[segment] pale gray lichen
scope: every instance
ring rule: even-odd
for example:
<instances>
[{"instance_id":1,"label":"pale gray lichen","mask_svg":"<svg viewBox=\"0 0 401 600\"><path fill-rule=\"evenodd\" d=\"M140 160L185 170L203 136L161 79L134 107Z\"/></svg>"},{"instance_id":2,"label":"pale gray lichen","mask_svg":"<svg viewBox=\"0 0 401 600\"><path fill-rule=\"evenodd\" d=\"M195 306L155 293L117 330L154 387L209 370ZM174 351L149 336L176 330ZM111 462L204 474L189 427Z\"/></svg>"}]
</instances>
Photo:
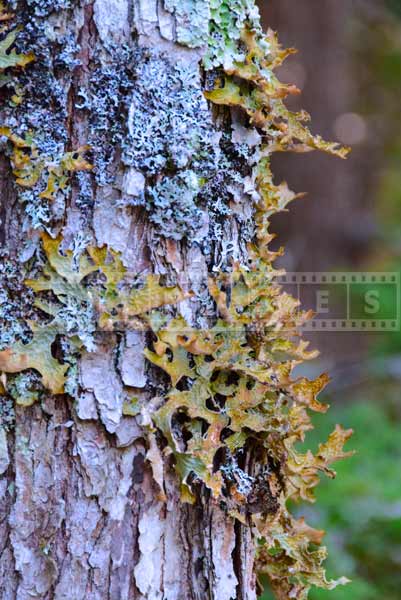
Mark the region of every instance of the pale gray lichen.
<instances>
[{"instance_id":1,"label":"pale gray lichen","mask_svg":"<svg viewBox=\"0 0 401 600\"><path fill-rule=\"evenodd\" d=\"M31 332L29 327L26 322L32 315L33 296L32 292L23 285L23 275L20 271L17 264L4 254L0 255L0 351L11 346L18 341L27 342L31 339Z\"/></svg>"},{"instance_id":2,"label":"pale gray lichen","mask_svg":"<svg viewBox=\"0 0 401 600\"><path fill-rule=\"evenodd\" d=\"M176 23L176 31L177 41L181 44L193 48L201 47L207 45L208 37L208 29L210 14L209 0L164 0L164 6L167 11L174 14Z\"/></svg>"},{"instance_id":3,"label":"pale gray lichen","mask_svg":"<svg viewBox=\"0 0 401 600\"><path fill-rule=\"evenodd\" d=\"M66 375L66 380L64 388L66 393L73 398L77 399L79 395L79 371L78 367L77 362L69 368Z\"/></svg>"},{"instance_id":4,"label":"pale gray lichen","mask_svg":"<svg viewBox=\"0 0 401 600\"><path fill-rule=\"evenodd\" d=\"M32 371L25 371L11 378L10 379L7 385L7 390L10 395L19 405L26 406L30 406L38 400L43 389L40 378L36 372Z\"/></svg>"},{"instance_id":5,"label":"pale gray lichen","mask_svg":"<svg viewBox=\"0 0 401 600\"><path fill-rule=\"evenodd\" d=\"M26 3L36 17L43 17L49 15L50 13L65 9L71 8L73 4L73 0L26 0ZM14 0L11 4L17 8L19 3L20 2Z\"/></svg>"},{"instance_id":6,"label":"pale gray lichen","mask_svg":"<svg viewBox=\"0 0 401 600\"><path fill-rule=\"evenodd\" d=\"M238 464L238 459L235 455L231 455L226 456L224 464L219 468L228 482L236 485L238 492L246 497L252 492L255 480L256 479L244 471ZM237 454L241 454L240 450Z\"/></svg>"},{"instance_id":7,"label":"pale gray lichen","mask_svg":"<svg viewBox=\"0 0 401 600\"><path fill-rule=\"evenodd\" d=\"M197 66L183 64L171 65L166 57L149 51L142 55L135 68L136 84L131 97L128 121L128 134L123 143L123 161L128 165L144 171L148 175L154 175L164 168L173 169L182 169L189 166L201 150L210 154L210 162L214 159L216 145L214 137L215 133L207 103L202 93Z\"/></svg>"},{"instance_id":8,"label":"pale gray lichen","mask_svg":"<svg viewBox=\"0 0 401 600\"><path fill-rule=\"evenodd\" d=\"M55 61L55 66L71 71L82 64L80 59L77 56L80 50L80 47L76 40L75 36L71 33L69 33L57 39L57 43L60 49L56 56Z\"/></svg>"},{"instance_id":9,"label":"pale gray lichen","mask_svg":"<svg viewBox=\"0 0 401 600\"><path fill-rule=\"evenodd\" d=\"M63 360L70 365L66 373L66 378L64 386L65 392L73 398L77 400L79 396L79 392L80 388L79 383L79 373L78 362L80 357L80 353L76 346L68 338L62 337L60 341L60 345L63 353Z\"/></svg>"},{"instance_id":10,"label":"pale gray lichen","mask_svg":"<svg viewBox=\"0 0 401 600\"><path fill-rule=\"evenodd\" d=\"M96 329L96 320L93 306L90 301L85 302L76 297L67 295L63 300L63 306L58 309L52 323L57 326L57 330L68 337L72 337L77 336L85 348L90 352L95 350L96 346L94 336Z\"/></svg>"},{"instance_id":11,"label":"pale gray lichen","mask_svg":"<svg viewBox=\"0 0 401 600\"><path fill-rule=\"evenodd\" d=\"M72 180L73 183L77 189L76 205L81 211L84 215L88 214L94 205L95 199L94 200L93 183L93 178L92 174L86 171L79 171L74 174Z\"/></svg>"},{"instance_id":12,"label":"pale gray lichen","mask_svg":"<svg viewBox=\"0 0 401 600\"><path fill-rule=\"evenodd\" d=\"M241 48L240 37L245 24L248 23L250 27L260 31L260 18L258 9L253 0L210 0L210 14L209 29L208 50L203 60L204 65L206 69L212 69L218 67L230 68L235 61L244 61L245 55Z\"/></svg>"},{"instance_id":13,"label":"pale gray lichen","mask_svg":"<svg viewBox=\"0 0 401 600\"><path fill-rule=\"evenodd\" d=\"M210 242L221 238L223 221L231 211L229 204L232 199L235 186L243 186L243 178L251 172L252 152L242 144L233 144L227 134L217 131L203 94L198 67L182 63L171 65L166 56L150 51L141 51L135 68L136 84L131 96L128 118L128 134L122 141L123 161L128 166L145 177L144 191L125 201L129 204L142 205L148 210L149 219L155 226L155 232L167 238L178 240L185 238L202 243L208 254Z\"/></svg>"},{"instance_id":14,"label":"pale gray lichen","mask_svg":"<svg viewBox=\"0 0 401 600\"><path fill-rule=\"evenodd\" d=\"M145 205L149 212L150 221L156 225L157 232L165 237L179 240L186 236L193 238L206 225L202 212L197 206L195 201L200 189L199 181L197 176L192 170L187 170L171 178L167 177L147 189Z\"/></svg>"},{"instance_id":15,"label":"pale gray lichen","mask_svg":"<svg viewBox=\"0 0 401 600\"><path fill-rule=\"evenodd\" d=\"M73 4L68 0L53 1L47 0L20 0L11 3L10 8L15 11L17 23L20 29L16 41L17 51L24 53L33 52L36 58L33 64L18 73L18 92L21 93L20 102L15 103L10 101L2 107L2 126L24 139L29 136L36 149L38 155L47 164L56 164L65 152L68 142L67 114L68 89L72 76L72 71L78 63L74 56L79 50L72 28L57 40L52 37L52 32L46 30L44 16L52 12L69 8ZM17 197L24 210L24 230L32 228L43 230L49 229L53 221L58 220L64 213L64 200L71 190L67 187L60 192L55 206L51 207L49 201L39 195L47 188L42 175L35 184L29 187L16 185ZM7 88L7 93L10 98L14 92L15 81L11 80ZM12 146L9 142L7 148L11 155ZM39 166L38 158L35 166ZM54 56L59 56L55 62ZM63 51L59 52L62 45Z\"/></svg>"},{"instance_id":16,"label":"pale gray lichen","mask_svg":"<svg viewBox=\"0 0 401 600\"><path fill-rule=\"evenodd\" d=\"M137 196L123 195L119 204L140 204L145 206L157 234L176 240L185 239L202 243L204 252L210 253L213 241L219 244L223 233L223 224L231 209L236 187L241 187L246 168L250 172L251 159L244 145L227 144L226 135L217 131L204 95L198 65L180 61L171 65L167 56L142 48L129 48L110 41L102 49L102 54L95 52L89 75L89 85L79 90L75 99L75 110L84 112L89 126L88 142L92 149L93 173L79 172L74 174L71 187L67 185L52 203L42 197L43 183L41 178L33 189L17 191L25 213L25 229L32 228L48 230L63 216L67 199L72 189L76 203L85 219L89 219L94 205L93 174L97 185L118 187L116 167L121 149L123 164L139 172L144 180L143 191ZM5 124L16 127L16 133L22 136L29 129L34 130L34 141L42 155L56 162L64 150L68 138L67 123L67 92L73 69L79 65L79 46L75 33L67 28L61 41L54 39L44 27L40 14L50 10L49 2L19 2L23 30L19 43L22 51L34 48L37 59L32 73L23 73L21 84L24 90L24 101L21 106L6 112ZM178 36L181 43L194 46L212 42L218 25L230 37L230 28L253 18L248 0L235 0L234 5L217 7L207 2L196 3L168 0L164 8L175 14ZM72 322L73 307L67 307L60 314L67 336L77 331L91 347L90 317L83 322ZM68 1L54 4L54 10L69 9ZM195 25L190 32L186 27L188 17ZM53 69L55 47L59 69ZM238 220L244 219L238 210Z\"/></svg>"},{"instance_id":17,"label":"pale gray lichen","mask_svg":"<svg viewBox=\"0 0 401 600\"><path fill-rule=\"evenodd\" d=\"M116 153L122 144L126 134L126 126L129 98L135 84L133 66L136 61L134 51L124 46L118 47L109 43L108 65L103 64L94 54L95 66L91 73L88 87L80 89L77 94L75 109L86 112L89 125L89 132L88 143L92 148L95 178L97 184L102 186L113 183L115 175L113 167ZM85 177L85 188L80 193L80 203L88 205L92 194L90 187L90 177ZM80 183L84 178L80 175Z\"/></svg>"},{"instance_id":18,"label":"pale gray lichen","mask_svg":"<svg viewBox=\"0 0 401 600\"><path fill-rule=\"evenodd\" d=\"M6 431L10 431L14 428L15 420L15 416L14 403L8 396L2 395L0 397L0 427Z\"/></svg>"}]
</instances>

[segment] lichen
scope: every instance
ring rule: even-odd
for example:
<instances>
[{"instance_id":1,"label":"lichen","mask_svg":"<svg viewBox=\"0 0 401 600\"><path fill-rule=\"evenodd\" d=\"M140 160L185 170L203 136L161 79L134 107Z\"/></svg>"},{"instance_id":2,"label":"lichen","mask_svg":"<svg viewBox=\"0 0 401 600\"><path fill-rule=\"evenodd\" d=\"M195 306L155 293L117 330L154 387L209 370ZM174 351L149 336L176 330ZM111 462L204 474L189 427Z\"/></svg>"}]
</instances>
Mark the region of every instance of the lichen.
<instances>
[{"instance_id":1,"label":"lichen","mask_svg":"<svg viewBox=\"0 0 401 600\"><path fill-rule=\"evenodd\" d=\"M281 49L274 34L262 35L254 2L222 3L212 5L209 52L205 59L206 69L223 68L206 78L205 97L214 104L243 111L249 128L259 134L254 153L244 152L253 174L239 177L238 184L243 193L247 190L254 203L254 238L248 249L248 262L235 262L209 280L209 292L215 303L218 319L207 330L193 329L181 316L166 322L156 318L149 320L156 338L146 358L169 376L171 383L165 402L153 415L153 426L163 433L180 478L183 500L195 502L197 486L201 481L235 518L245 523L252 522L256 533L262 541L258 557L260 571L268 575L277 598L307 598L311 584L330 589L347 580L327 581L322 563L326 554L324 547L314 551L310 543L321 543L321 534L290 515L287 504L291 500L314 500L313 492L321 472L334 476L331 463L348 455L342 448L352 433L338 426L314 456L310 451L304 455L296 448L312 425L308 411L324 412L328 408L318 402L317 396L329 380L325 374L312 381L290 377L294 366L317 355L307 350L307 342L294 342L298 329L311 315L299 311L297 301L281 291L274 281L276 274L271 264L280 253L270 251L269 218L297 197L283 184L277 186L273 182L268 159L273 151L319 149L345 158L347 150L311 134L303 124L307 117L305 113L291 114L282 100L297 89L280 83L272 71L292 52ZM256 468L250 472L243 468L245 455L255 457Z\"/></svg>"},{"instance_id":2,"label":"lichen","mask_svg":"<svg viewBox=\"0 0 401 600\"><path fill-rule=\"evenodd\" d=\"M72 7L69 1L28 0L19 2L20 35L8 34L3 43L3 54L8 57L7 74L17 68L20 77L5 81L6 103L0 132L12 163L18 195L27 218L26 227L51 230L52 222L62 219L71 184L76 187L76 206L86 213L94 203L93 184L118 190L117 206L144 206L153 237L183 241L183 249L196 245L215 272L196 299L207 314L201 329L190 325L173 307L192 295L152 274L131 281L119 255L106 247L96 248L86 234L68 240L41 233L41 252L36 252L31 278L23 282L20 270L4 264L0 270L4 285L0 317L6 324L0 339L1 393L28 407L47 390L54 394L68 393L79 402L80 386L78 363L98 365L102 354L97 345L107 331L151 330L144 353L150 370L160 375L146 387L155 397L146 406L118 383L118 398L109 398L105 382L93 392L100 406L101 418L109 433L114 433L123 413L142 417L148 437L148 456L162 500L165 496L162 460L171 459L180 478L183 501L194 502L202 485L232 517L249 526L260 540L257 556L260 571L268 575L277 598L305 599L312 584L331 590L339 582L327 581L322 563L326 549L311 547L321 543L321 534L289 514L288 501L311 500L321 472L333 477L332 463L348 454L342 449L351 432L338 427L316 453L302 454L296 447L311 427L310 411L325 412L317 397L328 381L324 374L313 381L292 376L293 367L315 356L303 341L296 342L299 329L310 315L299 310L298 303L275 283L274 261L280 253L270 250L269 219L297 197L285 184L275 185L269 166L272 152L319 149L344 158L346 150L312 135L305 125L306 113L291 113L283 100L297 88L280 83L273 71L292 51L282 50L273 32L263 36L254 0L196 2L166 1L164 7L175 15L178 42L192 48L205 48L202 77L196 64L179 60L173 65L168 56L148 49L119 47L112 41L95 50L88 73L89 85L69 97L73 71L80 66L78 41L67 27L60 43L47 28L43 16ZM75 113L85 117L94 168L86 157L87 146L68 152L71 135L68 125L71 96ZM238 243L228 238L227 223L238 227ZM116 360L117 347L109 347L103 364ZM22 68L30 64L33 46L37 63L33 74ZM27 287L30 309L16 300ZM7 52L14 42L18 50Z\"/></svg>"},{"instance_id":3,"label":"lichen","mask_svg":"<svg viewBox=\"0 0 401 600\"><path fill-rule=\"evenodd\" d=\"M32 315L32 306L33 296L26 287L23 282L23 277L18 264L7 256L2 251L0 265L0 351L11 346L18 341L27 343L30 339L30 329L25 320Z\"/></svg>"},{"instance_id":4,"label":"lichen","mask_svg":"<svg viewBox=\"0 0 401 600\"><path fill-rule=\"evenodd\" d=\"M176 22L176 31L177 41L181 44L193 48L201 47L206 45L208 40L208 28L210 17L210 11L209 0L164 0L164 6L166 10L174 14Z\"/></svg>"},{"instance_id":5,"label":"lichen","mask_svg":"<svg viewBox=\"0 0 401 600\"><path fill-rule=\"evenodd\" d=\"M240 42L241 34L246 24L261 32L258 8L253 0L210 0L210 13L208 47L208 51L203 59L206 70L218 67L230 68L235 61L244 61L244 54ZM264 45L265 52L268 50L268 46Z\"/></svg>"},{"instance_id":6,"label":"lichen","mask_svg":"<svg viewBox=\"0 0 401 600\"><path fill-rule=\"evenodd\" d=\"M196 204L196 198L200 190L200 184L198 178L194 172L186 169L183 173L157 182L156 185L147 189L145 205L149 212L150 221L154 223L159 234L165 238L180 239L186 236L193 239L198 231L205 227L205 218Z\"/></svg>"},{"instance_id":7,"label":"lichen","mask_svg":"<svg viewBox=\"0 0 401 600\"><path fill-rule=\"evenodd\" d=\"M20 137L8 127L0 127L0 136L7 139L11 144L10 157L16 184L19 191L19 200L26 205L26 213L30 218L30 224L33 229L42 229L49 223L52 204L59 197L63 198L68 194L70 174L77 171L90 170L93 166L83 157L88 147L79 148L73 152L65 152L63 148L45 147L40 143L41 139L32 132L27 132L24 137ZM46 155L40 151L47 149Z\"/></svg>"},{"instance_id":8,"label":"lichen","mask_svg":"<svg viewBox=\"0 0 401 600\"><path fill-rule=\"evenodd\" d=\"M88 86L83 89L78 90L75 105L78 115L84 114L88 117L89 129L88 142L92 149L94 160L94 174L98 185L104 186L114 181L115 174L113 170L116 154L125 139L129 100L134 88L134 65L136 61L136 57L132 50L123 47L119 48L109 45L109 59L105 65L95 54L95 67L91 72Z\"/></svg>"},{"instance_id":9,"label":"lichen","mask_svg":"<svg viewBox=\"0 0 401 600\"><path fill-rule=\"evenodd\" d=\"M202 94L198 70L195 66L184 64L170 65L167 56L161 56L149 50L138 57L135 73L137 83L131 97L128 121L128 135L123 146L124 152L123 159L126 164L141 170L147 175L153 175L166 168L181 169L188 168L198 160L199 153L211 153L210 163L215 155L215 133L207 106Z\"/></svg>"},{"instance_id":10,"label":"lichen","mask_svg":"<svg viewBox=\"0 0 401 600\"><path fill-rule=\"evenodd\" d=\"M14 30L9 32L5 38L0 42L0 71L3 71L11 67L23 67L25 66L34 60L34 56L33 52L26 54L18 54L15 49L9 50L14 43L18 34L18 30Z\"/></svg>"},{"instance_id":11,"label":"lichen","mask_svg":"<svg viewBox=\"0 0 401 600\"><path fill-rule=\"evenodd\" d=\"M7 383L7 391L9 394L15 401L17 405L28 407L32 405L38 400L43 389L39 378L33 370L32 372L21 373L12 378L9 379Z\"/></svg>"},{"instance_id":12,"label":"lichen","mask_svg":"<svg viewBox=\"0 0 401 600\"><path fill-rule=\"evenodd\" d=\"M167 56L157 54L151 51L142 52L138 56L135 69L136 85L131 97L128 118L128 133L122 141L124 163L142 174L145 179L144 190L131 198L129 194L124 198L128 204L145 206L158 235L176 240L185 239L202 243L206 254L211 251L210 245L214 241L218 246L221 241L222 224L230 210L230 202L234 199L236 186L241 185L242 175L251 173L252 152L247 144L233 144L225 133L217 131L203 94L197 66L178 61L176 65L171 65Z\"/></svg>"},{"instance_id":13,"label":"lichen","mask_svg":"<svg viewBox=\"0 0 401 600\"><path fill-rule=\"evenodd\" d=\"M161 286L158 277L149 275L142 282L138 281L134 287L124 282L125 270L118 255L104 248L87 247L78 253L71 250L61 253L61 239L52 239L48 234L42 234L42 244L46 259L42 269L42 276L25 280L25 284L35 292L34 306L39 312L34 320L26 322L28 339L11 343L0 351L0 371L13 374L32 369L40 373L42 385L54 394L64 393L66 383L69 389L73 389L73 371L78 353L84 349L90 352L96 349L95 332L108 331L120 328L144 328L146 314L153 309L167 304L176 303L187 296L177 288ZM67 359L61 363L53 355L52 347L57 337L63 341Z\"/></svg>"},{"instance_id":14,"label":"lichen","mask_svg":"<svg viewBox=\"0 0 401 600\"><path fill-rule=\"evenodd\" d=\"M15 415L14 404L12 400L8 397L4 395L4 389L0 395L0 427L7 432L13 429L15 424Z\"/></svg>"},{"instance_id":15,"label":"lichen","mask_svg":"<svg viewBox=\"0 0 401 600\"><path fill-rule=\"evenodd\" d=\"M350 150L335 143L325 142L319 135L315 136L302 124L310 119L309 115L303 111L296 113L289 111L282 100L290 94L299 92L294 86L281 84L274 74L273 69L280 65L290 52L281 50L274 32L269 32L267 37L262 37L255 31L245 28L241 34L241 41L244 48L245 59L241 61L234 61L232 65L226 68L223 76L217 80L214 89L205 92L205 96L215 104L233 107L241 107L249 118L250 123L262 131L267 137L268 142L264 147L265 152L283 151L290 150L299 152L317 149L345 158ZM266 42L269 47L268 55L260 41Z\"/></svg>"},{"instance_id":16,"label":"lichen","mask_svg":"<svg viewBox=\"0 0 401 600\"><path fill-rule=\"evenodd\" d=\"M26 3L36 17L45 17L51 13L70 8L72 5L72 0L26 0ZM18 4L18 0L13 0L10 2L11 6Z\"/></svg>"}]
</instances>

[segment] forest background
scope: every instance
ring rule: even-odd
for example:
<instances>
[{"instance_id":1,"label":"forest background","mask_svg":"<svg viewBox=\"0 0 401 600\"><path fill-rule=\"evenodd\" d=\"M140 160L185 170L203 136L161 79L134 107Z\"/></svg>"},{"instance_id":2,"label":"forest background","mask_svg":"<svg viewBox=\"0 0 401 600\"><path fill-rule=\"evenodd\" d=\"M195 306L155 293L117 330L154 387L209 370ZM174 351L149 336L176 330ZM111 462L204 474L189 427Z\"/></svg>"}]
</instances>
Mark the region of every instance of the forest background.
<instances>
[{"instance_id":1,"label":"forest background","mask_svg":"<svg viewBox=\"0 0 401 600\"><path fill-rule=\"evenodd\" d=\"M352 154L347 161L335 161L324 155L276 155L272 164L277 180L286 179L291 189L308 193L288 213L274 218L272 230L279 232L278 243L287 247L282 264L291 272L344 272L401 271L401 0L260 0L265 26L279 31L281 42L300 51L281 68L280 79L296 84L302 91L301 104L313 117L312 128L327 137L353 146ZM315 420L319 439L338 422L355 430L353 443L357 455L338 465L338 478L333 482L322 481L318 489L316 507L298 509L314 527L327 529L326 541L330 551L328 564L330 576L347 575L353 583L330 592L312 591L311 600L397 600L401 589L401 409L400 394L401 368L401 332L378 333L330 332L311 334L313 345L321 350L321 355L309 369L316 373L324 367L333 377L325 397L333 409ZM308 445L315 448L313 432L308 439ZM271 599L267 590L262 600Z\"/></svg>"}]
</instances>

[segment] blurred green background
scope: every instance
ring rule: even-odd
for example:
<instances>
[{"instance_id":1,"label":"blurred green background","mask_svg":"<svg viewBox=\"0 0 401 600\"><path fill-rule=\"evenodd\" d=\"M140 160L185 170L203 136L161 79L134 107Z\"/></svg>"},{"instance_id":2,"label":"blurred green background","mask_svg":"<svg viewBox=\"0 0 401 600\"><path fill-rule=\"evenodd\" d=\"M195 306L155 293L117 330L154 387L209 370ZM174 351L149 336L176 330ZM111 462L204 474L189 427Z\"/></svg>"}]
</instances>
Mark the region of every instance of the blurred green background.
<instances>
[{"instance_id":1,"label":"blurred green background","mask_svg":"<svg viewBox=\"0 0 401 600\"><path fill-rule=\"evenodd\" d=\"M294 107L303 106L312 114L312 130L353 146L352 156L344 163L316 155L275 157L273 166L278 180L285 178L293 189L307 192L309 198L275 220L272 229L279 232L279 241L288 248L284 264L289 271L401 271L401 0L265 0L260 3L265 25L279 31L283 44L299 48L299 54L282 69L281 78L298 84L303 91L301 98L293 101ZM317 491L317 504L296 506L293 510L315 527L327 531L325 542L329 550L328 575L334 578L345 574L353 583L330 592L312 590L311 600L401 600L401 331L384 334L370 333L329 333L311 336L312 344L321 350L320 360L309 367L311 374L327 369L334 379L323 400L332 404L329 413L314 418L316 430L309 435L306 446L315 449L337 422L356 431L348 446L356 450L355 456L337 465L337 478L333 481L323 480ZM267 588L263 600L272 598Z\"/></svg>"}]
</instances>

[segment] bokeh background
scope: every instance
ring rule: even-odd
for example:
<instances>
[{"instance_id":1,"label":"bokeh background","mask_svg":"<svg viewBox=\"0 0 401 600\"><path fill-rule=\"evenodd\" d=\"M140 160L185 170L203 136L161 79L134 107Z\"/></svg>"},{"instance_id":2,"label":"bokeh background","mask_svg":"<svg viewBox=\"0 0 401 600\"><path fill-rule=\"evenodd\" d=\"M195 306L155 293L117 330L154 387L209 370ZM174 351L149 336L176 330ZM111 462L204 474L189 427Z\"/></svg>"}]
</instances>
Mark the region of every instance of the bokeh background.
<instances>
[{"instance_id":1,"label":"bokeh background","mask_svg":"<svg viewBox=\"0 0 401 600\"><path fill-rule=\"evenodd\" d=\"M347 162L319 154L275 156L273 166L277 181L285 179L293 190L307 192L307 197L295 203L289 213L276 217L272 227L287 250L282 264L290 271L401 271L401 0L259 0L265 26L277 30L284 45L297 47L299 52L281 68L280 77L302 88L302 97L291 99L293 108L304 107L312 116L312 130L331 140L338 140L354 148ZM323 481L317 490L317 505L296 507L299 515L305 515L312 526L327 530L326 543L329 549L328 572L331 577L347 576L353 581L349 586L329 592L312 591L311 600L401 600L401 333L329 333L312 335L312 343L321 350L321 357L308 368L313 372L328 370L333 379L323 399L332 405L329 414L315 418L317 431L309 435L307 446L314 448L337 422L356 431L350 444L357 452L355 456L337 465L338 478L333 481ZM262 600L272 598L267 588Z\"/></svg>"}]
</instances>

